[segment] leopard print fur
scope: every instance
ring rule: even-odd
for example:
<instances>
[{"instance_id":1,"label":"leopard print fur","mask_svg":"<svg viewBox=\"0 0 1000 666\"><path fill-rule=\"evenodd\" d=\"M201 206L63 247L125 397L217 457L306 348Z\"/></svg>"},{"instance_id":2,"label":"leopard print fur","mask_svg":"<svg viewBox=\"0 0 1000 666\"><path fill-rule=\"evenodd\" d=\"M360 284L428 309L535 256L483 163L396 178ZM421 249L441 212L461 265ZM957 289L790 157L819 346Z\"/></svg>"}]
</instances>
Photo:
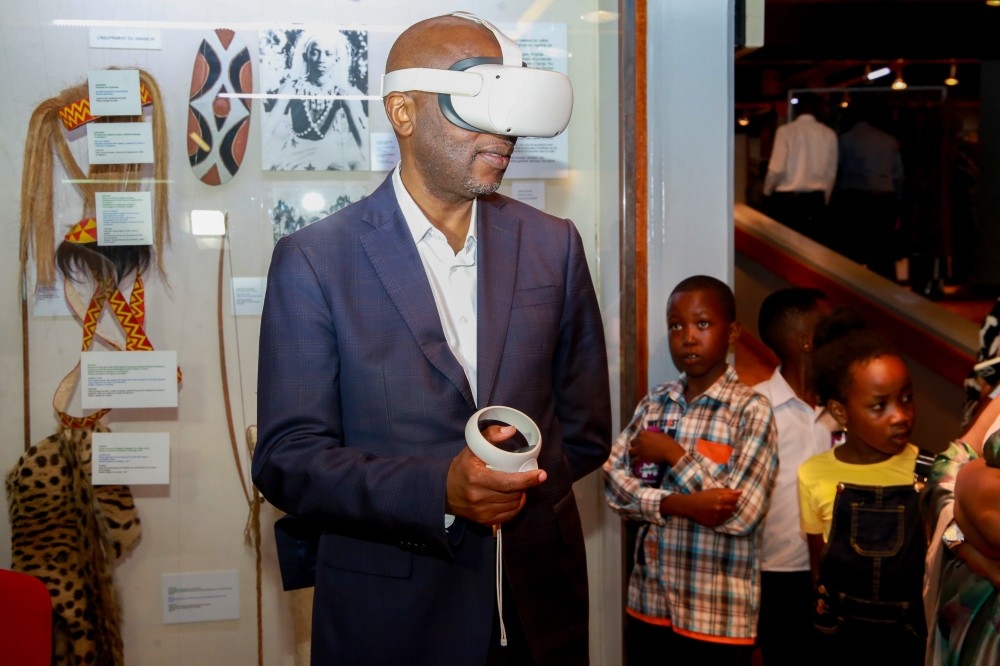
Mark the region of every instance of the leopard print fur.
<instances>
[{"instance_id":1,"label":"leopard print fur","mask_svg":"<svg viewBox=\"0 0 1000 666\"><path fill-rule=\"evenodd\" d=\"M12 568L36 576L48 587L53 605L54 665L123 665L123 647L120 628L121 611L113 580L114 566L137 546L141 534L139 518L128 486L91 486L92 431L107 432L107 428L99 424L93 429L63 429L28 449L5 477L12 534Z\"/></svg>"}]
</instances>

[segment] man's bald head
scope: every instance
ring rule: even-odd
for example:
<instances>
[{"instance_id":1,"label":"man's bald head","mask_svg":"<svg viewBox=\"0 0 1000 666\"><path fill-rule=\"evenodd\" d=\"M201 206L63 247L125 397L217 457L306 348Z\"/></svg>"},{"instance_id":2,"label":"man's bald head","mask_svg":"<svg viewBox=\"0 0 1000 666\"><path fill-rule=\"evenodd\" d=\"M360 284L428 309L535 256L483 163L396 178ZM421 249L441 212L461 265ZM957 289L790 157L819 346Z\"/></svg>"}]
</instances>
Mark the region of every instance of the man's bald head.
<instances>
[{"instance_id":1,"label":"man's bald head","mask_svg":"<svg viewBox=\"0 0 1000 666\"><path fill-rule=\"evenodd\" d=\"M423 20L407 28L397 39L390 50L385 69L387 73L401 69L421 67L439 69L448 69L458 61L474 57L501 57L501 50L496 38L489 29L480 23L456 16L446 15Z\"/></svg>"}]
</instances>

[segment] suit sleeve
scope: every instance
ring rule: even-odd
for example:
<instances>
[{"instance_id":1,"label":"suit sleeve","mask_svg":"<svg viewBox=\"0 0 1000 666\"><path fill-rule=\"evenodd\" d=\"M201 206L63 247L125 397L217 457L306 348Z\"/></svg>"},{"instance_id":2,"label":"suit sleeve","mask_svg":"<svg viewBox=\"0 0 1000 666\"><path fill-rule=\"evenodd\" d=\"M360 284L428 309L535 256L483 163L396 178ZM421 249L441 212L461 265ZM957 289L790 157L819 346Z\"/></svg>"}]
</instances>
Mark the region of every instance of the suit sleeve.
<instances>
[{"instance_id":1,"label":"suit sleeve","mask_svg":"<svg viewBox=\"0 0 1000 666\"><path fill-rule=\"evenodd\" d=\"M569 224L565 304L560 323L560 337L553 363L553 387L556 400L556 414L563 436L565 453L574 481L599 468L607 459L611 448L611 413L607 355L601 314L578 230Z\"/></svg>"},{"instance_id":2,"label":"suit sleeve","mask_svg":"<svg viewBox=\"0 0 1000 666\"><path fill-rule=\"evenodd\" d=\"M258 407L259 439L252 462L253 481L268 500L283 511L317 520L322 526L350 536L389 543L433 543L448 548L444 525L445 491L448 461L415 456L376 456L361 442L346 442L342 410L340 344L329 297L313 263L292 237L285 237L276 246L269 271L259 344Z\"/></svg>"}]
</instances>

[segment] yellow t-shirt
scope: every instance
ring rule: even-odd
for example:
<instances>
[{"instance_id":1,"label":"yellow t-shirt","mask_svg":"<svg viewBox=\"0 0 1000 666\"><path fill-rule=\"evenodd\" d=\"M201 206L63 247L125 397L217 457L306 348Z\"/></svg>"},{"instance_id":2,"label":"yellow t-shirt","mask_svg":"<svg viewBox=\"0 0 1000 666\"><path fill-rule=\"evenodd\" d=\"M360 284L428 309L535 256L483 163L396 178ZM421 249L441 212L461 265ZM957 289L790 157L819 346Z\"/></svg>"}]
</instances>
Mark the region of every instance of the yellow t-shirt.
<instances>
[{"instance_id":1,"label":"yellow t-shirt","mask_svg":"<svg viewBox=\"0 0 1000 666\"><path fill-rule=\"evenodd\" d=\"M860 485L881 486L912 485L914 476L914 467L919 450L915 445L909 444L902 452L880 463L864 465L844 463L836 459L834 449L818 454L810 458L798 468L798 481L801 528L807 534L823 534L824 541L828 540L833 516L833 509L838 483L842 482Z\"/></svg>"}]
</instances>

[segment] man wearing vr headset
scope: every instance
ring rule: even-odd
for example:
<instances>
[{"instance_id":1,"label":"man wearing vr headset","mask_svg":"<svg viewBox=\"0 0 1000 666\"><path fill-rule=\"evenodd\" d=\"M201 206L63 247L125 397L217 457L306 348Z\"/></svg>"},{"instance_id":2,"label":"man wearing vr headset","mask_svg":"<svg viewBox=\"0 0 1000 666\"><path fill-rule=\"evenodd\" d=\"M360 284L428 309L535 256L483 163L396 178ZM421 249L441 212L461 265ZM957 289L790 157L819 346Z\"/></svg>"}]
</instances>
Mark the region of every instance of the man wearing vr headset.
<instances>
[{"instance_id":1,"label":"man wearing vr headset","mask_svg":"<svg viewBox=\"0 0 1000 666\"><path fill-rule=\"evenodd\" d=\"M518 136L552 136L566 127L572 106L572 88L561 74L523 68L518 46L491 25L465 13L423 20L402 32L389 53L383 89L384 107L399 142L401 162L371 196L279 241L273 254L261 327L258 402L259 440L253 460L254 483L277 508L312 521L322 529L316 571L312 658L314 664L567 665L588 663L588 590L583 534L571 484L603 464L611 442L608 370L602 323L580 236L572 223L496 194ZM464 426L477 409L493 404L519 409L538 425L543 443L535 471L508 473L490 469L466 447ZM496 585L494 525L503 524L503 581Z\"/></svg>"}]
</instances>

